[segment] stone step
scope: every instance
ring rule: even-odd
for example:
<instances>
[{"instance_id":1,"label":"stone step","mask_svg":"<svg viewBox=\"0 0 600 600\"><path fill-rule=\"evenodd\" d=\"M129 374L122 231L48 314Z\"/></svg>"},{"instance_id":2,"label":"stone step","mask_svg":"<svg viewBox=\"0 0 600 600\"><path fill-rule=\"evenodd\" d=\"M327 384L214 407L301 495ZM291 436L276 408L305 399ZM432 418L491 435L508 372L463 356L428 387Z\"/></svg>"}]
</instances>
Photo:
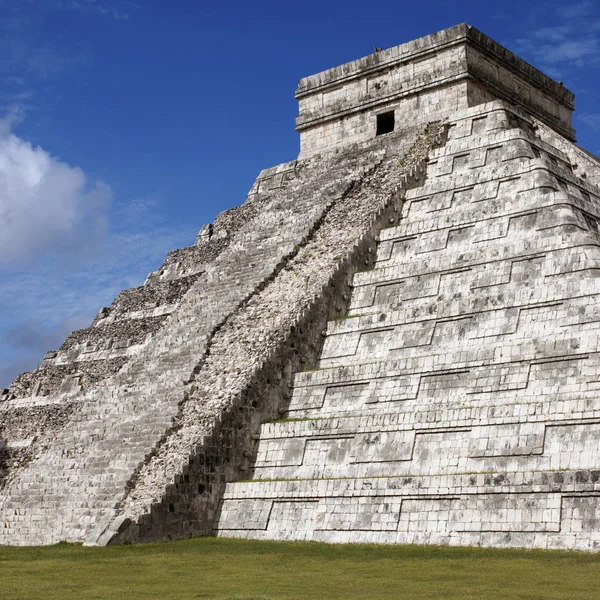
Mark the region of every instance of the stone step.
<instances>
[{"instance_id":1,"label":"stone step","mask_svg":"<svg viewBox=\"0 0 600 600\"><path fill-rule=\"evenodd\" d=\"M490 343L486 348L477 348L473 354L469 353L468 344L471 340L466 340L465 347L454 351L434 353L415 349L415 354L401 353L348 364L300 372L294 377L294 389L304 395L306 388L322 389L326 387L379 381L378 386L385 381L395 381L385 386L412 389L424 377L445 377L455 374L447 382L456 381L448 390L461 386L470 389L471 393L523 389L531 379L542 381L553 374L545 372L560 367L573 367L576 371L565 371L565 376L583 375L587 378L580 384L597 382L598 370L598 340L591 335L574 336L567 331L554 339L523 339L517 344ZM580 325L594 334L594 323Z\"/></svg>"},{"instance_id":2,"label":"stone step","mask_svg":"<svg viewBox=\"0 0 600 600\"><path fill-rule=\"evenodd\" d=\"M443 345L443 354L437 354L436 363L428 363L440 369L443 364L448 368L509 361L514 358L518 361L539 359L545 356L556 356L557 348L570 346L579 353L596 351L600 348L594 334L598 326L598 320L592 322L594 305L581 305L569 306L567 300L566 306L546 303L521 309L507 309L462 315L452 318L433 319L396 326L382 322L354 332L326 336L323 351L318 364L319 369L372 363L381 360L417 359L422 356L423 361ZM418 368L415 361L407 374ZM596 296L587 298L595 300Z\"/></svg>"},{"instance_id":3,"label":"stone step","mask_svg":"<svg viewBox=\"0 0 600 600\"><path fill-rule=\"evenodd\" d=\"M472 290L465 298L461 298L457 301L440 303L436 298L425 299L420 303L415 301L402 305L396 309L353 317L342 317L328 323L324 338L355 335L363 331L392 327L401 331L405 328L424 327L440 320L458 318L464 316L487 320L492 318L492 314L505 315L509 322L514 319L516 314L526 316L528 311L539 312L539 317L544 319L542 307L546 306L560 315L566 325L594 321L598 294L597 289L589 294L574 294L573 286L563 285L562 278L554 278L553 284L547 284L546 300L540 301L537 292L541 286L530 288L512 288L503 293L488 294L484 296L482 290ZM579 319L570 313L581 310L581 315Z\"/></svg>"},{"instance_id":4,"label":"stone step","mask_svg":"<svg viewBox=\"0 0 600 600\"><path fill-rule=\"evenodd\" d=\"M555 471L532 473L470 473L461 475L425 477L301 480L239 483L227 485L217 534L232 537L251 537L261 539L305 539L340 542L363 541L382 543L462 543L549 547L575 547L594 549L600 540L595 524L600 512L600 497L597 493L600 471ZM585 532L578 547L576 537Z\"/></svg>"},{"instance_id":5,"label":"stone step","mask_svg":"<svg viewBox=\"0 0 600 600\"><path fill-rule=\"evenodd\" d=\"M457 249L439 256L430 256L426 259L399 261L355 274L352 286L354 291L350 311L378 302L374 296L377 286L389 286L388 295L394 292L399 298L406 300L443 293L440 277L449 277L443 286L463 284L468 289L486 288L499 284L520 283L524 275L521 271L534 269L530 276L556 276L575 271L594 270L598 268L600 252L597 247L596 234L576 230L561 236L547 235L536 236L529 240L507 238L507 243L468 251ZM392 290L392 283L403 288Z\"/></svg>"},{"instance_id":6,"label":"stone step","mask_svg":"<svg viewBox=\"0 0 600 600\"><path fill-rule=\"evenodd\" d=\"M595 468L600 447L600 419L581 421L566 420L561 420L492 424L462 426L449 422L436 423L437 427L404 429L398 427L381 429L372 428L328 434L324 431L301 436L270 438L261 436L253 472L253 480L274 479L358 478L392 476L443 475L467 472L518 472L552 470L578 470Z\"/></svg>"}]
</instances>

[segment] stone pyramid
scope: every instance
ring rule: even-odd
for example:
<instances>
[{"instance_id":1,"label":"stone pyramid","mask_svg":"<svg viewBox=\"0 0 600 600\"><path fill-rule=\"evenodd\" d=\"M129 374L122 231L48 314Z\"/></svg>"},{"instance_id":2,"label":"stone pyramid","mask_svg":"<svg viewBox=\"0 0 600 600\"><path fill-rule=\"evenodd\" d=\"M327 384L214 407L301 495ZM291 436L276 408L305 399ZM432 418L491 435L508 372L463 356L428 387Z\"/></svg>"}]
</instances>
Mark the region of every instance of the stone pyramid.
<instances>
[{"instance_id":1,"label":"stone pyramid","mask_svg":"<svg viewBox=\"0 0 600 600\"><path fill-rule=\"evenodd\" d=\"M84 330L72 333L58 351L48 353L39 368L18 378L0 400L0 544L47 544L62 541L111 544L213 535L267 539L304 539L339 542L418 543L593 549L600 543L600 279L600 160L573 144L573 94L470 26L461 25L300 80L298 91L301 150L298 160L261 172L244 205L219 215L214 224L202 228L194 246L173 252L141 288L125 291Z\"/></svg>"}]
</instances>

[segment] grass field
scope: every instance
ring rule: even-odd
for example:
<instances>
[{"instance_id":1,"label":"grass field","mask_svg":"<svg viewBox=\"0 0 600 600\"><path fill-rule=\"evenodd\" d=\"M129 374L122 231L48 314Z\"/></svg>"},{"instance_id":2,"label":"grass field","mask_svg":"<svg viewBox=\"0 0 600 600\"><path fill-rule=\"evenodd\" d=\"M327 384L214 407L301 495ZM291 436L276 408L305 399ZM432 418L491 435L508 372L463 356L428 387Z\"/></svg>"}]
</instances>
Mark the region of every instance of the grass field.
<instances>
[{"instance_id":1,"label":"grass field","mask_svg":"<svg viewBox=\"0 0 600 600\"><path fill-rule=\"evenodd\" d=\"M174 543L98 548L65 545L37 548L0 548L0 598L13 600L136 599L186 600L190 599L251 600L312 598L319 599L457 599L598 600L600 596L600 556L578 553L407 546L399 547L258 542L205 538Z\"/></svg>"}]
</instances>

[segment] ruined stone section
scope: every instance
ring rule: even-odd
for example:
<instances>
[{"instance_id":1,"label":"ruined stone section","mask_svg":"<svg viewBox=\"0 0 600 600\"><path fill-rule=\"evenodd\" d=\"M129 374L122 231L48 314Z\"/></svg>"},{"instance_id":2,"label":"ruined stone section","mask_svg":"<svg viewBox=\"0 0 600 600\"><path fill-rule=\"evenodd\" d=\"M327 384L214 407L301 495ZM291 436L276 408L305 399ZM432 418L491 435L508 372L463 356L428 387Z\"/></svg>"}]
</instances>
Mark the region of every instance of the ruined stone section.
<instances>
[{"instance_id":1,"label":"ruined stone section","mask_svg":"<svg viewBox=\"0 0 600 600\"><path fill-rule=\"evenodd\" d=\"M62 401L49 402L45 399L40 399L19 400L11 402L0 402L0 458L0 490L10 475L32 459L41 440L51 440L68 422L71 415L75 409L76 402Z\"/></svg>"},{"instance_id":2,"label":"ruined stone section","mask_svg":"<svg viewBox=\"0 0 600 600\"><path fill-rule=\"evenodd\" d=\"M413 123L424 123L435 118L450 116L455 111L501 98L521 107L572 142L575 135L570 123L574 97L571 92L469 25L464 24L388 49L300 80L296 96L299 102L299 115L296 121L301 143L300 158L371 138L376 134L377 124L372 115L394 112L397 121L402 122L408 113Z\"/></svg>"},{"instance_id":3,"label":"ruined stone section","mask_svg":"<svg viewBox=\"0 0 600 600\"><path fill-rule=\"evenodd\" d=\"M172 251L158 270L149 275L144 285L121 292L111 305L100 310L90 327L71 333L58 351L49 351L37 370L20 375L11 386L10 392L13 397L45 396L58 393L66 375L80 378L81 390L86 390L115 373L162 327L167 316L173 312L183 297L205 271L207 266L228 246L232 238L243 225L256 217L269 201L268 191L275 192L284 188L295 176L294 163L286 163L262 172L250 192L246 203L220 213L212 224L206 228L195 245Z\"/></svg>"},{"instance_id":4,"label":"ruined stone section","mask_svg":"<svg viewBox=\"0 0 600 600\"><path fill-rule=\"evenodd\" d=\"M0 420L0 439L4 440L4 460L0 478L0 488L46 444L51 443L52 438L67 422L73 406L73 395L89 392L102 385L121 370L123 366L134 359L166 323L167 317L175 311L184 296L198 280L207 265L227 247L231 238L245 220L257 215L257 208L253 206L250 210L239 207L218 216L214 223L219 234L199 248L194 246L171 252L156 276L151 275L143 286L121 292L110 307L100 310L90 327L71 333L58 351L48 351L38 368L17 377L3 400L8 401L0 406L1 413L8 416ZM26 421L35 435L30 436L26 445L14 431L10 414L14 410L19 416L19 421ZM64 401L60 423L53 420L58 398ZM252 199L256 197L256 192L251 190ZM233 211L238 218L231 217Z\"/></svg>"},{"instance_id":5,"label":"ruined stone section","mask_svg":"<svg viewBox=\"0 0 600 600\"><path fill-rule=\"evenodd\" d=\"M158 270L149 274L145 285L169 282L178 282L189 277L197 276L205 271L205 266L217 257L229 244L233 236L249 221L255 218L266 207L272 194L282 191L297 175L296 160L292 163L286 163L262 171L250 191L244 204L221 212L216 218L214 223L202 226L197 237L195 245L170 252L164 262Z\"/></svg>"},{"instance_id":6,"label":"ruined stone section","mask_svg":"<svg viewBox=\"0 0 600 600\"><path fill-rule=\"evenodd\" d=\"M187 436L200 430L203 436L214 434L219 408L213 402L228 399L217 389L208 402L186 402L201 385L191 383L212 355L230 363L232 354L226 345L218 354L212 338L224 340L218 334L229 331L225 326L242 308L244 316L283 327L294 324L285 319L297 317L282 312L283 324L275 318L279 293L270 300L273 321L264 321L265 312L251 312L250 303L273 278L284 276L289 261L315 236L335 207L384 159L386 145L379 139L369 154L357 149L327 161L305 160L294 179L278 191L262 193L262 208L253 219L247 219L231 237L228 245L209 265L154 336L119 372L91 391L71 393L81 401L65 427L39 448L27 469L11 474L0 504L0 516L5 527L0 531L0 544L53 543L60 540L106 543L121 526L116 509L130 506L124 500L134 500L133 508L144 514L165 494L165 486L174 482L190 454L172 457L147 479L144 465L154 465L153 457L161 458L161 448L168 449L178 430ZM330 224L331 238L338 241L336 257L347 247L353 248L357 240L345 236L340 226L342 215L337 214L337 232ZM240 337L234 341L228 332L230 343L244 343L252 374L259 366L253 347L262 341ZM310 280L298 279L294 271L292 288L315 293ZM407 139L397 138L404 146L416 138L417 132L406 131ZM249 386L247 364L237 385ZM190 429L183 417L190 412L196 420ZM318 265L320 256L302 258L310 265ZM144 534L162 539L159 527ZM175 536L190 535L189 530L174 528ZM322 295L327 279L318 279L318 291ZM401 173L409 176L413 169L411 161ZM244 319L233 331L244 331ZM364 218L370 224L372 215L368 210ZM362 212L358 206L357 218L360 225ZM275 337L267 347L274 350ZM373 198L373 207L381 202ZM218 376L226 372L220 366Z\"/></svg>"},{"instance_id":7,"label":"ruined stone section","mask_svg":"<svg viewBox=\"0 0 600 600\"><path fill-rule=\"evenodd\" d=\"M592 157L584 163L587 177L570 160L582 151L565 143L551 146L554 134L527 115L498 101L457 113L451 123L448 143L432 153L424 185L407 193L400 223L381 232L375 268L355 275L348 316L330 322L317 369L298 373L284 420L262 426L252 481L229 484L226 489L218 526L219 535L265 539L303 539L340 542L417 543L592 549L600 548L600 458L600 343L598 335L600 288L595 274L599 264L600 190L589 182L600 175L600 163Z\"/></svg>"},{"instance_id":8,"label":"ruined stone section","mask_svg":"<svg viewBox=\"0 0 600 600\"><path fill-rule=\"evenodd\" d=\"M144 285L121 292L110 307L103 308L97 315L90 327L71 333L59 349L48 353L39 368L19 376L11 386L11 392L14 397L42 396L58 393L65 374L76 375L88 384L82 384L81 389L85 390L116 373L164 324L166 317L173 312L187 291L197 282L206 264L215 259L228 243L226 236L207 244L200 248L193 246L171 252L157 274L151 274ZM104 363L104 367L98 367L100 362ZM104 373L103 377L99 377L100 372Z\"/></svg>"},{"instance_id":9,"label":"ruined stone section","mask_svg":"<svg viewBox=\"0 0 600 600\"><path fill-rule=\"evenodd\" d=\"M117 374L123 366L134 359L166 323L168 316L175 311L185 295L205 272L207 266L227 248L237 231L259 214L272 195L283 189L296 176L295 161L262 171L249 193L246 203L220 213L213 224L204 228L204 234L196 245L172 251L158 270L150 274L143 286L122 291L111 305L100 310L90 327L71 333L57 351L48 351L38 369L18 375L3 399L9 402L0 406L3 415L8 415L14 410L36 435L30 437L26 447L12 429L10 416L0 420L0 439L5 441L3 453L5 457L0 475L0 487L45 444L50 443L51 439L67 421L72 409L71 395L92 391ZM61 425L48 426L56 410L57 398L64 398Z\"/></svg>"}]
</instances>

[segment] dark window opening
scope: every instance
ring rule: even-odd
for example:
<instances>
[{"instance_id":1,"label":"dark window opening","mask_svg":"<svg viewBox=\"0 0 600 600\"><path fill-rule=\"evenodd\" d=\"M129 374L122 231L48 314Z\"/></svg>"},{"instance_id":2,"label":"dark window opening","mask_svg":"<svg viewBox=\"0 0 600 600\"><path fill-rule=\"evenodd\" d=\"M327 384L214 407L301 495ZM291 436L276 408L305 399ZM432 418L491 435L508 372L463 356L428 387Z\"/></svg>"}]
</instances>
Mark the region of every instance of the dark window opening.
<instances>
[{"instance_id":1,"label":"dark window opening","mask_svg":"<svg viewBox=\"0 0 600 600\"><path fill-rule=\"evenodd\" d=\"M393 110L389 112L377 115L377 127L376 134L377 136L389 133L394 131L395 121L395 115Z\"/></svg>"}]
</instances>

